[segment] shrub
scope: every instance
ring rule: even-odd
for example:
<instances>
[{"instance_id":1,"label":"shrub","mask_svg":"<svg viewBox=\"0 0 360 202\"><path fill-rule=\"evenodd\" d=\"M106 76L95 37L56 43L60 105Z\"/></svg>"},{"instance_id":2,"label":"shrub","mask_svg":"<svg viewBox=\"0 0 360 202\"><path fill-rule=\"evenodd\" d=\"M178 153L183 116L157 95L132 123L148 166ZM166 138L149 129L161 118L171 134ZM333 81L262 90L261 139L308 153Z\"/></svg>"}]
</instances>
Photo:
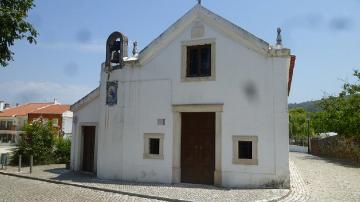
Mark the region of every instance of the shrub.
<instances>
[{"instance_id":1,"label":"shrub","mask_svg":"<svg viewBox=\"0 0 360 202\"><path fill-rule=\"evenodd\" d=\"M70 139L61 137L58 137L55 142L54 157L54 163L67 163L70 159L71 143Z\"/></svg>"},{"instance_id":2,"label":"shrub","mask_svg":"<svg viewBox=\"0 0 360 202\"><path fill-rule=\"evenodd\" d=\"M10 164L16 165L18 163L18 159L20 154L22 155L22 160L25 165L29 163L30 155L33 155L33 160L34 165L45 164L49 164L53 162L54 139L57 134L55 130L52 127L52 123L50 122L45 123L39 122L33 122L35 123L25 125L23 128L24 133L20 135L19 145L15 150Z\"/></svg>"}]
</instances>

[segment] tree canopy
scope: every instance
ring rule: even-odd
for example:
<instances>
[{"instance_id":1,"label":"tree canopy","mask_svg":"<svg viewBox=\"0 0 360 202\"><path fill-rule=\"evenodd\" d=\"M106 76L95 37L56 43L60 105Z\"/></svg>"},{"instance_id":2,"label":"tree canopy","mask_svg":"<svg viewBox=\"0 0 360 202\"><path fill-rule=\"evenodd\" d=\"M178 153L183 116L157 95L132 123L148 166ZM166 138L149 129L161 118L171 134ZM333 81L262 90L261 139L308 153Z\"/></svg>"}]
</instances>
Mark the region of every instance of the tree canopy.
<instances>
[{"instance_id":1,"label":"tree canopy","mask_svg":"<svg viewBox=\"0 0 360 202\"><path fill-rule=\"evenodd\" d=\"M322 130L336 132L340 135L351 136L360 135L360 74L358 71L354 71L354 75L357 80L355 83L344 82L343 89L338 96L329 96L322 99L320 106L323 110L322 114L318 118L322 121L323 125Z\"/></svg>"},{"instance_id":2,"label":"tree canopy","mask_svg":"<svg viewBox=\"0 0 360 202\"><path fill-rule=\"evenodd\" d=\"M19 145L15 150L13 160L13 164L17 163L19 155L23 155L23 160L28 160L31 154L34 158L34 164L44 164L51 163L53 158L52 154L54 147L55 142L56 130L52 126L52 122L46 122L36 121L31 124L28 124L23 127L22 130L24 133L20 135L21 139L19 139Z\"/></svg>"},{"instance_id":3,"label":"tree canopy","mask_svg":"<svg viewBox=\"0 0 360 202\"><path fill-rule=\"evenodd\" d=\"M311 112L307 111L303 108L294 108L289 110L289 130L290 138L296 140L306 139L307 131L306 118L306 114L309 113L311 118L310 125L310 135L331 132L335 132L342 136L360 136L360 72L355 70L353 75L358 80L354 83L345 82L342 91L337 95L324 97L316 104L320 107L320 112Z\"/></svg>"},{"instance_id":4,"label":"tree canopy","mask_svg":"<svg viewBox=\"0 0 360 202\"><path fill-rule=\"evenodd\" d=\"M37 37L38 33L32 25L26 20L29 10L35 6L32 0L0 0L0 65L4 67L7 66L9 61L13 60L14 53L10 50L10 47L13 46L15 41L25 38L27 39L29 43L36 43L35 37Z\"/></svg>"}]
</instances>

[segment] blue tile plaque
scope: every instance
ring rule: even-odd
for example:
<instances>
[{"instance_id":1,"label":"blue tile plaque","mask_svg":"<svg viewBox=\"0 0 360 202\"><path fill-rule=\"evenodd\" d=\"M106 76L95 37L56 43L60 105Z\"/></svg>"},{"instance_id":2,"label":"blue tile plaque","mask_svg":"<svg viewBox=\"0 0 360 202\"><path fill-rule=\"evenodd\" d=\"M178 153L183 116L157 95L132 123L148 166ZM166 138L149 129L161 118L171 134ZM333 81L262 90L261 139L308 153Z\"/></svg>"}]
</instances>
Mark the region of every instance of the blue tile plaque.
<instances>
[{"instance_id":1,"label":"blue tile plaque","mask_svg":"<svg viewBox=\"0 0 360 202\"><path fill-rule=\"evenodd\" d=\"M117 104L117 93L118 85L118 81L109 81L107 82L106 95L106 105L112 106Z\"/></svg>"}]
</instances>

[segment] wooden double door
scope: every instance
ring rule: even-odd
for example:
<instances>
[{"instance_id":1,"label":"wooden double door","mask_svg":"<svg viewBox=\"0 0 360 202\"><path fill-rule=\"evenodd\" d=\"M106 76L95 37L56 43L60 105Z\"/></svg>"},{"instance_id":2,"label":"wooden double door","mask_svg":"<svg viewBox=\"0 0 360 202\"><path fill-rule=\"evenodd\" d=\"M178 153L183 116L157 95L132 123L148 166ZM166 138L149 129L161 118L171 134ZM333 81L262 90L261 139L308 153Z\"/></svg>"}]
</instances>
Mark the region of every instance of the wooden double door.
<instances>
[{"instance_id":1,"label":"wooden double door","mask_svg":"<svg viewBox=\"0 0 360 202\"><path fill-rule=\"evenodd\" d=\"M88 172L94 172L94 168L95 140L95 126L85 126L81 129L83 130L83 145L82 166L82 170Z\"/></svg>"},{"instance_id":2,"label":"wooden double door","mask_svg":"<svg viewBox=\"0 0 360 202\"><path fill-rule=\"evenodd\" d=\"M210 112L202 113L181 113L181 182L187 183L202 184L207 184L214 185L215 158L215 113Z\"/></svg>"}]
</instances>

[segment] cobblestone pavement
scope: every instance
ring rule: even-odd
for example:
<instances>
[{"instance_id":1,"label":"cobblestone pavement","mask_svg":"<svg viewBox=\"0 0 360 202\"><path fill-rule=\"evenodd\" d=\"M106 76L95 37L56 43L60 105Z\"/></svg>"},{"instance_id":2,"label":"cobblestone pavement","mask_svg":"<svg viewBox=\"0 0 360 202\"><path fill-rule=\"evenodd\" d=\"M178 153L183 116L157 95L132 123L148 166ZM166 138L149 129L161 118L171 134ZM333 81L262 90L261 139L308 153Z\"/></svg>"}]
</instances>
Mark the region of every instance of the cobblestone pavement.
<instances>
[{"instance_id":1,"label":"cobblestone pavement","mask_svg":"<svg viewBox=\"0 0 360 202\"><path fill-rule=\"evenodd\" d=\"M6 171L2 172L12 173L17 175L21 175L25 177L36 177L42 179L49 179L71 184L103 189L116 191L126 195L143 197L143 200L148 197L163 197L157 199L178 199L188 201L266 201L278 199L285 196L289 193L289 189L223 189L212 186L201 185L179 184L170 185L166 184L135 183L98 179L93 176L79 173L74 173L64 169L64 165L52 165L48 166L35 166L32 174L28 174L28 168L24 168L22 173L17 173L17 167L8 167ZM72 192L72 188L65 188L70 186L62 185L61 188L68 191L64 193L69 193L67 197L69 200L77 194L88 192L90 196L96 193L103 193L93 200L115 200L117 196L122 200L123 195L118 194L114 195L104 192L86 190L80 188L81 192L76 191ZM44 184L43 189L47 189L54 193L49 195L55 197L57 196L61 198L64 194L57 193L56 188L58 185L47 183L52 185L47 188ZM25 182L30 185L35 180L21 179L19 183ZM30 191L35 193L36 186ZM47 182L35 182L42 185ZM82 194L83 197L88 194ZM24 187L24 191L28 190ZM129 200L133 199L131 196ZM9 194L4 197L10 196ZM29 187L27 184L25 187Z\"/></svg>"},{"instance_id":2,"label":"cobblestone pavement","mask_svg":"<svg viewBox=\"0 0 360 202\"><path fill-rule=\"evenodd\" d=\"M309 191L302 177L293 161L290 160L289 163L290 172L291 189L291 193L286 197L279 201L284 202L302 202L309 201L310 198Z\"/></svg>"},{"instance_id":3,"label":"cobblestone pavement","mask_svg":"<svg viewBox=\"0 0 360 202\"><path fill-rule=\"evenodd\" d=\"M305 185L300 184L298 187L304 191L309 190L309 198L306 197L302 198L311 201L324 201L328 202L335 201L360 201L360 168L339 161L322 158L315 156L302 153L290 152L290 160L294 162L300 175Z\"/></svg>"},{"instance_id":4,"label":"cobblestone pavement","mask_svg":"<svg viewBox=\"0 0 360 202\"><path fill-rule=\"evenodd\" d=\"M83 188L76 187L65 185L61 185L44 182L3 175L0 175L0 201L43 201L87 201L131 201L157 201L137 197L118 194L99 191Z\"/></svg>"}]
</instances>

